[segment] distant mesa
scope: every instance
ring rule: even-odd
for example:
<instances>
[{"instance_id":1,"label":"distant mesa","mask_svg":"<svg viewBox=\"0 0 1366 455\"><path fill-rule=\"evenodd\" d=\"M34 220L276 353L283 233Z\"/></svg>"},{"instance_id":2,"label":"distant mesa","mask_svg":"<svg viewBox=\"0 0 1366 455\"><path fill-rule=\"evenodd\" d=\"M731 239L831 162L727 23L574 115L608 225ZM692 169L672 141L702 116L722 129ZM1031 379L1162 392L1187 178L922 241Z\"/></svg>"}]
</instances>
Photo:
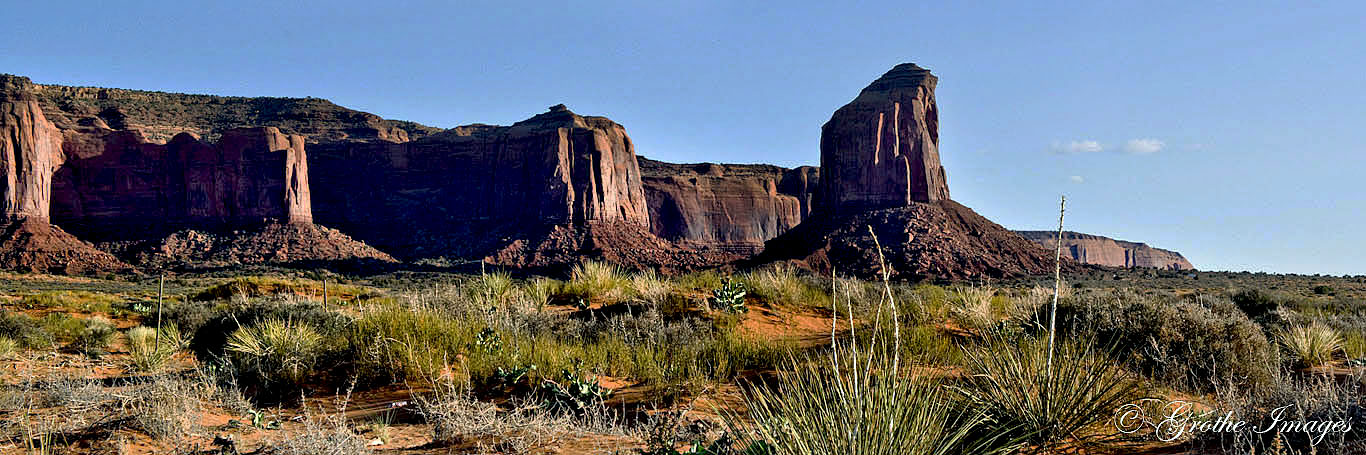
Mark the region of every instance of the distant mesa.
<instances>
[{"instance_id":1,"label":"distant mesa","mask_svg":"<svg viewBox=\"0 0 1366 455\"><path fill-rule=\"evenodd\" d=\"M1178 252L1152 247L1147 244L1117 240L1102 236L1066 231L1062 235L1063 252L1079 263L1122 268L1152 268L1168 270L1194 270L1194 266ZM1021 235L1052 250L1056 244L1058 236L1057 231L1016 231Z\"/></svg>"}]
</instances>

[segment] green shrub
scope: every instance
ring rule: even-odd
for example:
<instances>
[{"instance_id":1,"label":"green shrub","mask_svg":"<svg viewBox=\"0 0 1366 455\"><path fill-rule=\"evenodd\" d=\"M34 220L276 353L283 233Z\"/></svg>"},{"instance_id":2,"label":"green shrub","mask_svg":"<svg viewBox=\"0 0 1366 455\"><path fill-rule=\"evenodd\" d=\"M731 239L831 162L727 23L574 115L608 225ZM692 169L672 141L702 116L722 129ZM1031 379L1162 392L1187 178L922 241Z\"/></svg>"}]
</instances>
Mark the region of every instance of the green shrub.
<instances>
[{"instance_id":1,"label":"green shrub","mask_svg":"<svg viewBox=\"0 0 1366 455\"><path fill-rule=\"evenodd\" d=\"M959 390L991 420L994 431L1027 441L1034 447L1052 449L1065 443L1089 446L1106 446L1117 437L1113 431L1093 432L1111 419L1119 407L1143 398L1142 384L1118 368L1111 359L1088 344L1060 341L1051 354L1046 339L1026 339L1016 342L993 336L986 346L967 353L967 364L971 374Z\"/></svg>"},{"instance_id":2,"label":"green shrub","mask_svg":"<svg viewBox=\"0 0 1366 455\"><path fill-rule=\"evenodd\" d=\"M1290 327L1277 332L1276 339L1282 347L1290 356L1298 367L1317 367L1327 365L1333 362L1337 353L1343 350L1343 341L1341 336L1330 327L1317 322L1311 324Z\"/></svg>"},{"instance_id":3,"label":"green shrub","mask_svg":"<svg viewBox=\"0 0 1366 455\"><path fill-rule=\"evenodd\" d=\"M86 312L103 312L108 313L113 311L113 304L121 300L113 295L95 293L87 291L52 291L26 296L20 301L20 305L29 309L43 309L47 308L71 310Z\"/></svg>"},{"instance_id":4,"label":"green shrub","mask_svg":"<svg viewBox=\"0 0 1366 455\"><path fill-rule=\"evenodd\" d=\"M105 353L117 334L114 325L106 319L95 317L86 319L83 329L73 338L73 347L79 351L88 355L97 356Z\"/></svg>"},{"instance_id":5,"label":"green shrub","mask_svg":"<svg viewBox=\"0 0 1366 455\"><path fill-rule=\"evenodd\" d=\"M13 340L22 348L35 349L51 347L56 341L53 335L44 328L42 322L25 314L0 310L0 331L0 335Z\"/></svg>"},{"instance_id":6,"label":"green shrub","mask_svg":"<svg viewBox=\"0 0 1366 455\"><path fill-rule=\"evenodd\" d=\"M1202 298L1199 303L1162 295L1143 295L1125 290L1061 300L1058 307L1058 329L1074 339L1095 339L1099 344L1116 347L1115 355L1130 368L1156 379L1199 390L1211 390L1215 384L1231 381L1253 387L1265 383L1276 366L1274 350L1260 327L1226 301ZM1034 327L1047 327L1047 319L1035 320ZM1040 318L1048 318L1047 312L1041 312Z\"/></svg>"},{"instance_id":7,"label":"green shrub","mask_svg":"<svg viewBox=\"0 0 1366 455\"><path fill-rule=\"evenodd\" d=\"M1342 342L1343 350L1349 360L1361 360L1366 359L1366 333L1358 332L1350 332L1345 335Z\"/></svg>"},{"instance_id":8,"label":"green shrub","mask_svg":"<svg viewBox=\"0 0 1366 455\"><path fill-rule=\"evenodd\" d=\"M324 338L314 328L306 323L282 319L270 319L240 328L229 336L225 349L238 372L246 379L268 387L277 385L298 386L313 373L316 362L323 354Z\"/></svg>"},{"instance_id":9,"label":"green shrub","mask_svg":"<svg viewBox=\"0 0 1366 455\"><path fill-rule=\"evenodd\" d=\"M1230 296L1230 300L1249 317L1255 319L1265 316L1275 311L1281 307L1282 299L1275 296L1265 291L1254 289L1246 289L1235 292Z\"/></svg>"}]
</instances>

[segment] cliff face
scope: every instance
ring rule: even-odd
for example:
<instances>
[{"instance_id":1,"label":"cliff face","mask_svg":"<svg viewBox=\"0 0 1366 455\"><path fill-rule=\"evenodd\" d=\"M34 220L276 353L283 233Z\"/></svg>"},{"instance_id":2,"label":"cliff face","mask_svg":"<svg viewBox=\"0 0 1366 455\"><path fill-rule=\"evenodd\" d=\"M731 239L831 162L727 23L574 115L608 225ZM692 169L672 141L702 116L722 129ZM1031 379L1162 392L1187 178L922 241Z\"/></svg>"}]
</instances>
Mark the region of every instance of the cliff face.
<instances>
[{"instance_id":1,"label":"cliff face","mask_svg":"<svg viewBox=\"0 0 1366 455\"><path fill-rule=\"evenodd\" d=\"M640 158L644 188L650 211L650 231L659 236L692 247L750 255L762 250L764 242L796 226L809 215L818 169L809 166L791 169L768 165L715 164L673 164Z\"/></svg>"},{"instance_id":2,"label":"cliff face","mask_svg":"<svg viewBox=\"0 0 1366 455\"><path fill-rule=\"evenodd\" d=\"M1064 253L1077 262L1104 266L1130 268L1140 267L1170 270L1194 270L1193 265L1178 252L1151 247L1143 243L1129 242L1096 235L1064 231L1062 239ZM1058 234L1054 231L1018 231L1019 234L1051 250L1055 248Z\"/></svg>"},{"instance_id":3,"label":"cliff face","mask_svg":"<svg viewBox=\"0 0 1366 455\"><path fill-rule=\"evenodd\" d=\"M864 89L854 100L837 110L822 128L821 151L821 207L848 213L864 210L907 206L911 202L931 202L949 199L947 180L939 159L938 116L934 92L938 79L927 70L909 62L896 66Z\"/></svg>"},{"instance_id":4,"label":"cliff face","mask_svg":"<svg viewBox=\"0 0 1366 455\"><path fill-rule=\"evenodd\" d=\"M32 92L34 87L27 78L0 75L0 187L0 212L6 219L33 218L45 220L49 217L50 197L53 172L63 163L62 134L45 116Z\"/></svg>"},{"instance_id":5,"label":"cliff face","mask_svg":"<svg viewBox=\"0 0 1366 455\"><path fill-rule=\"evenodd\" d=\"M303 137L283 134L273 127L226 129L216 144L203 143L186 132L178 135L167 144L150 143L137 131L104 131L71 143L81 145L54 178L52 208L54 221L87 238L102 240L121 240L154 232L164 233L182 227L225 227L257 225L269 220L308 224L312 220L306 155Z\"/></svg>"},{"instance_id":6,"label":"cliff face","mask_svg":"<svg viewBox=\"0 0 1366 455\"><path fill-rule=\"evenodd\" d=\"M316 220L410 257L484 255L510 241L554 225L577 226L601 222L648 228L650 218L633 145L621 126L605 118L578 116L561 105L512 126L476 125L456 128L408 143L356 142L321 144L313 148L311 172Z\"/></svg>"}]
</instances>

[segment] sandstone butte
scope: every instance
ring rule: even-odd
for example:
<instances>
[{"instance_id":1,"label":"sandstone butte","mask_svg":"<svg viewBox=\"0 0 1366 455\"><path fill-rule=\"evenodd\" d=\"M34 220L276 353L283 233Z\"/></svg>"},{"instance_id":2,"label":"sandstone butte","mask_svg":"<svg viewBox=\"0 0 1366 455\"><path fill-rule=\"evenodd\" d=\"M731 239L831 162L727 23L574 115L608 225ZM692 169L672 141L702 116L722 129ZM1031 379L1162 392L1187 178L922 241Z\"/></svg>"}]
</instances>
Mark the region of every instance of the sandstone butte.
<instances>
[{"instance_id":1,"label":"sandstone butte","mask_svg":"<svg viewBox=\"0 0 1366 455\"><path fill-rule=\"evenodd\" d=\"M245 98L34 84L24 77L0 75L0 141L4 228L0 236L0 267L74 273L100 270L256 263L478 259L511 267L554 268L592 257L632 267L678 271L726 264L759 253L764 260L795 259L813 267L848 262L852 273L869 272L866 237L853 227L874 224L901 277L975 277L1036 273L1042 266L1038 246L949 200L946 174L939 162L935 76L911 63L894 67L833 115L822 130L821 166L786 169L770 165L674 164L640 158L624 127L604 117L580 116L561 105L510 126L474 124L444 130L355 111L318 98Z\"/></svg>"}]
</instances>

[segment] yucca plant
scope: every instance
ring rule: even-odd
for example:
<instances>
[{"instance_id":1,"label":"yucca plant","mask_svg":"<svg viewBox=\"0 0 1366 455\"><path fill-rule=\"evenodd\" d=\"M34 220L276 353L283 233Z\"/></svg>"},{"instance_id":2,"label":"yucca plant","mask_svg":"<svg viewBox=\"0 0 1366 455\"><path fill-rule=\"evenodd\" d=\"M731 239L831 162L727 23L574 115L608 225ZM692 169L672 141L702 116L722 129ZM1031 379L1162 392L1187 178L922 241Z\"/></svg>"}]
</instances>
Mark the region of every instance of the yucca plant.
<instances>
[{"instance_id":1,"label":"yucca plant","mask_svg":"<svg viewBox=\"0 0 1366 455\"><path fill-rule=\"evenodd\" d=\"M324 338L311 326L303 322L277 319L268 319L251 326L239 328L230 335L225 348L231 359L241 372L254 377L264 385L287 384L298 385L310 374L322 348Z\"/></svg>"},{"instance_id":2,"label":"yucca plant","mask_svg":"<svg viewBox=\"0 0 1366 455\"><path fill-rule=\"evenodd\" d=\"M984 416L973 409L959 405L952 391L936 381L910 375L900 357L901 344L899 311L885 275L883 293L873 312L874 326L871 338L839 342L833 322L831 331L832 349L827 355L812 357L792 370L779 372L776 387L749 385L741 389L748 411L746 419L732 412L722 411L724 420L739 444L737 449L747 454L831 455L836 454L886 455L975 454L1007 453L1017 448L1017 444L983 430ZM837 297L832 295L834 314L840 314Z\"/></svg>"},{"instance_id":3,"label":"yucca plant","mask_svg":"<svg viewBox=\"0 0 1366 455\"><path fill-rule=\"evenodd\" d=\"M134 370L148 372L157 371L164 367L174 355L188 346L188 342L180 333L176 326L170 325L162 328L159 334L157 329L141 326L130 329L126 334L131 364Z\"/></svg>"},{"instance_id":4,"label":"yucca plant","mask_svg":"<svg viewBox=\"0 0 1366 455\"><path fill-rule=\"evenodd\" d=\"M19 345L17 341L7 337L0 337L0 359L5 359L16 353L18 351Z\"/></svg>"},{"instance_id":5,"label":"yucca plant","mask_svg":"<svg viewBox=\"0 0 1366 455\"><path fill-rule=\"evenodd\" d=\"M1310 324L1290 327L1277 333L1277 340L1293 359L1297 366L1310 368L1327 365L1333 362L1337 353L1343 350L1343 338L1332 328L1317 321Z\"/></svg>"},{"instance_id":6,"label":"yucca plant","mask_svg":"<svg viewBox=\"0 0 1366 455\"><path fill-rule=\"evenodd\" d=\"M1113 416L1117 408L1144 398L1143 384L1116 366L1116 362L1089 343L1060 340L1053 353L1050 367L1048 343L1044 339L1030 338L1010 340L998 335L990 335L984 347L966 352L967 366L971 374L957 390L985 415L995 430L1026 441L1032 446L1045 449L1067 446L1098 447L1118 442L1118 434L1112 431L1096 431Z\"/></svg>"}]
</instances>

